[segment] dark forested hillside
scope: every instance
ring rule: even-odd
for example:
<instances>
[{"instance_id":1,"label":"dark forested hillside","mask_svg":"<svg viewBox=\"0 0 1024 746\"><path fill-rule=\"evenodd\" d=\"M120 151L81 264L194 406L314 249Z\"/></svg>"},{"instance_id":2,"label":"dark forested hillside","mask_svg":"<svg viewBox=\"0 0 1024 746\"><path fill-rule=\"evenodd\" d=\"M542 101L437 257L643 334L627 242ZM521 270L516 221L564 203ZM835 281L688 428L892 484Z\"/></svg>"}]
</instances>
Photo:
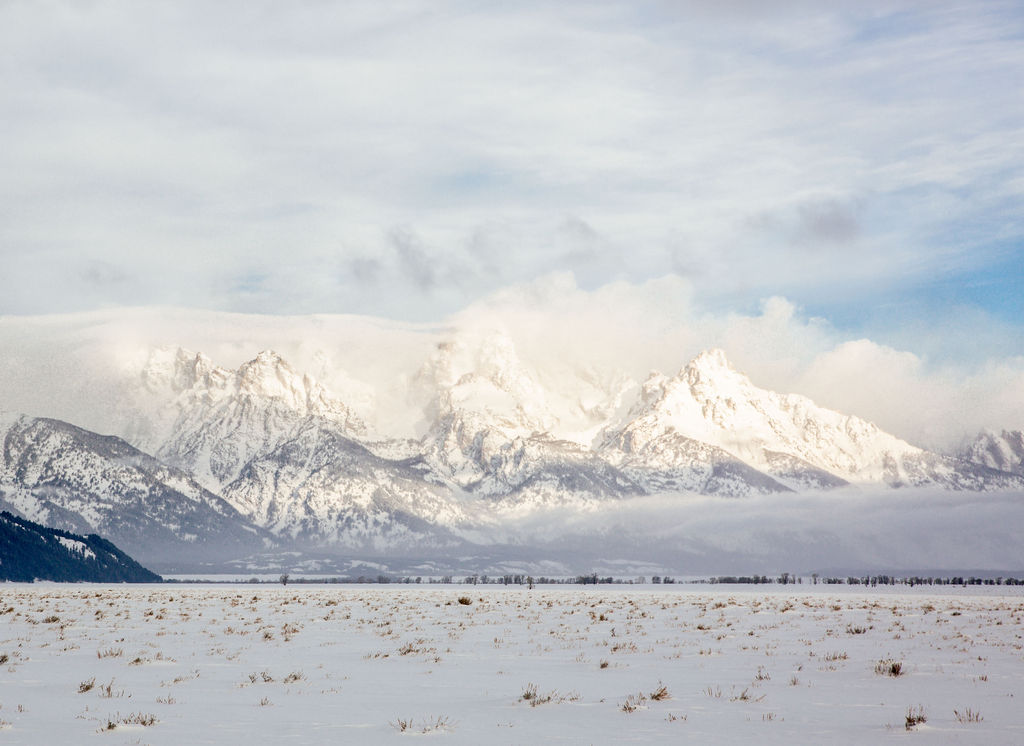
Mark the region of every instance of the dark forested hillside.
<instances>
[{"instance_id":1,"label":"dark forested hillside","mask_svg":"<svg viewBox=\"0 0 1024 746\"><path fill-rule=\"evenodd\" d=\"M0 515L0 580L23 581L45 580L67 582L161 582L161 577L146 569L110 542L94 534L83 536L56 529L52 529L3 511Z\"/></svg>"}]
</instances>

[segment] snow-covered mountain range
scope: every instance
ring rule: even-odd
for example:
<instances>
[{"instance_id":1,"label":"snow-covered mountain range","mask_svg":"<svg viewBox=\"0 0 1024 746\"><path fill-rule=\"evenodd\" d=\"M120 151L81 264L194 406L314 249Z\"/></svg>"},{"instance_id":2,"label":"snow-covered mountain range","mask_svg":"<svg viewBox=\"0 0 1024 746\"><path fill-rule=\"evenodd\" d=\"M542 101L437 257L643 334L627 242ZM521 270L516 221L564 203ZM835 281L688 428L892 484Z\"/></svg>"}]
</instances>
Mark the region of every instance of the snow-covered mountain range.
<instances>
[{"instance_id":1,"label":"snow-covered mountain range","mask_svg":"<svg viewBox=\"0 0 1024 746\"><path fill-rule=\"evenodd\" d=\"M437 346L407 383L407 405L416 411L418 438L389 437L316 379L268 349L235 369L220 367L202 353L173 347L152 349L123 386L111 436L101 436L57 420L8 415L1 418L0 505L30 518L74 531L103 533L145 561L183 550L235 556L276 547L359 552L430 551L486 543L499 534L503 522L549 509L595 511L602 505L662 492L737 497L815 490L916 487L975 491L1024 489L1024 441L1020 432L986 433L959 455L939 454L916 447L855 416L821 408L803 396L767 391L733 368L721 350L704 351L673 375L654 373L640 385L619 376L583 372L556 391L522 361L508 337L492 334L452 338Z\"/></svg>"},{"instance_id":2,"label":"snow-covered mountain range","mask_svg":"<svg viewBox=\"0 0 1024 746\"><path fill-rule=\"evenodd\" d=\"M0 434L3 447L0 457L0 508L45 525L84 534L98 533L132 554L145 557L147 561L171 559L189 551L211 558L226 559L280 545L276 537L256 525L219 496L203 488L186 472L176 469L112 436L102 436L57 420L1 415Z\"/></svg>"},{"instance_id":3,"label":"snow-covered mountain range","mask_svg":"<svg viewBox=\"0 0 1024 746\"><path fill-rule=\"evenodd\" d=\"M644 384L639 400L621 421L607 428L600 449L612 463L641 478L651 474L659 490L665 488L744 495L753 492L837 487L846 484L883 484L891 487L932 485L955 489L983 490L1016 486L1018 482L1011 475L987 464L930 453L880 430L872 423L820 407L800 395L775 393L756 387L746 376L732 368L720 349L701 353L671 378L656 373ZM754 469L760 478L752 477L746 468ZM708 469L708 464L716 464L718 471Z\"/></svg>"}]
</instances>

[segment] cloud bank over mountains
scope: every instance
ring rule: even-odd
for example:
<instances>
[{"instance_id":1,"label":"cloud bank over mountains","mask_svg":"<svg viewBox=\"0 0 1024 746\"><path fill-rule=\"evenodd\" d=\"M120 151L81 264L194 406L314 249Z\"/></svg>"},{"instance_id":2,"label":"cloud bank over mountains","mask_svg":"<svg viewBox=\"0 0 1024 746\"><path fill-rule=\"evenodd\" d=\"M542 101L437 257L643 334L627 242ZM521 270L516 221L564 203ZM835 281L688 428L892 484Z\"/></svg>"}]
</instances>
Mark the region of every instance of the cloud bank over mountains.
<instances>
[{"instance_id":1,"label":"cloud bank over mountains","mask_svg":"<svg viewBox=\"0 0 1024 746\"><path fill-rule=\"evenodd\" d=\"M276 350L299 371L315 378L377 431L388 436L419 436L425 401L417 388L440 345L457 342L462 352L450 359L447 386L482 363L475 356L495 339L507 340L513 355L536 381L547 403L570 428L575 420L584 429L587 421L576 405L591 390L602 394L639 385L653 369L671 376L700 351L718 346L758 387L802 394L824 407L857 415L914 444L949 452L983 428L1019 430L1024 422L1024 357L1007 355L949 364L865 339L849 338L822 319L809 317L785 298L770 298L755 314L711 313L694 304L689 284L674 277L640 284L616 283L590 291L578 288L571 275L562 274L500 291L435 324L413 324L352 315L270 316L162 308L113 310L64 315L0 317L0 404L6 410L67 420L99 432L112 432L111 418L123 399L125 381L136 377L156 347L180 347L207 355L213 364L234 368L264 350Z\"/></svg>"}]
</instances>

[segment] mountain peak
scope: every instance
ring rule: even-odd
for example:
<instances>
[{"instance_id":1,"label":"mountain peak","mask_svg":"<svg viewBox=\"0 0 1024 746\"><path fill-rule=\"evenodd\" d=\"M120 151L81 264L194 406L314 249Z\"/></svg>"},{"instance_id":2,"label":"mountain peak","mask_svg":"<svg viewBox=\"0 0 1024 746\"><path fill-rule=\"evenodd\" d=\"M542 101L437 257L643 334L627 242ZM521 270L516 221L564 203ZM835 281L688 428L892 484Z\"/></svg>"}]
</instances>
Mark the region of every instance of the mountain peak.
<instances>
[{"instance_id":1,"label":"mountain peak","mask_svg":"<svg viewBox=\"0 0 1024 746\"><path fill-rule=\"evenodd\" d=\"M259 352L253 360L247 364L272 365L277 365L286 364L286 362L282 356L272 349L266 349Z\"/></svg>"},{"instance_id":2,"label":"mountain peak","mask_svg":"<svg viewBox=\"0 0 1024 746\"><path fill-rule=\"evenodd\" d=\"M690 364L702 366L708 365L733 369L727 358L725 351L720 348L711 348L701 352L693 358Z\"/></svg>"},{"instance_id":3,"label":"mountain peak","mask_svg":"<svg viewBox=\"0 0 1024 746\"><path fill-rule=\"evenodd\" d=\"M525 369L517 354L514 343L507 334L499 330L491 330L484 332L461 332L437 344L434 351L421 367L416 378L428 387L446 389L456 386L461 380L482 377L487 378L499 386L512 379L525 374Z\"/></svg>"},{"instance_id":4,"label":"mountain peak","mask_svg":"<svg viewBox=\"0 0 1024 746\"><path fill-rule=\"evenodd\" d=\"M913 462L922 452L893 436L882 432L871 423L818 406L804 397L761 389L746 376L731 366L722 349L710 349L696 356L673 378L665 380L653 376L644 386L642 399L607 443L628 440L635 455L649 445L653 459L670 450L672 439L680 436L716 446L755 467L773 473L781 468L781 460L791 458L845 480L898 483L912 479Z\"/></svg>"},{"instance_id":5,"label":"mountain peak","mask_svg":"<svg viewBox=\"0 0 1024 746\"><path fill-rule=\"evenodd\" d=\"M699 354L683 367L678 376L691 386L716 382L733 381L740 383L749 383L748 377L735 369L728 360L724 351L719 348L712 348Z\"/></svg>"},{"instance_id":6,"label":"mountain peak","mask_svg":"<svg viewBox=\"0 0 1024 746\"><path fill-rule=\"evenodd\" d=\"M177 392L192 388L201 382L209 384L209 376L216 369L211 360L201 353L196 353L181 347L165 346L152 351L141 373L143 384L152 391L158 391L169 388Z\"/></svg>"},{"instance_id":7,"label":"mountain peak","mask_svg":"<svg viewBox=\"0 0 1024 746\"><path fill-rule=\"evenodd\" d=\"M697 355L688 363L684 366L684 370L689 369L711 372L716 371L723 371L736 372L727 357L725 352L720 348L712 348L701 352Z\"/></svg>"},{"instance_id":8,"label":"mountain peak","mask_svg":"<svg viewBox=\"0 0 1024 746\"><path fill-rule=\"evenodd\" d=\"M252 359L245 362L240 365L237 372L244 379L272 376L280 378L290 378L299 375L285 359L275 351L269 349L261 351Z\"/></svg>"},{"instance_id":9,"label":"mountain peak","mask_svg":"<svg viewBox=\"0 0 1024 746\"><path fill-rule=\"evenodd\" d=\"M255 358L244 363L237 370L239 391L268 397L299 401L306 399L309 382L292 368L279 354L271 350L262 350Z\"/></svg>"}]
</instances>

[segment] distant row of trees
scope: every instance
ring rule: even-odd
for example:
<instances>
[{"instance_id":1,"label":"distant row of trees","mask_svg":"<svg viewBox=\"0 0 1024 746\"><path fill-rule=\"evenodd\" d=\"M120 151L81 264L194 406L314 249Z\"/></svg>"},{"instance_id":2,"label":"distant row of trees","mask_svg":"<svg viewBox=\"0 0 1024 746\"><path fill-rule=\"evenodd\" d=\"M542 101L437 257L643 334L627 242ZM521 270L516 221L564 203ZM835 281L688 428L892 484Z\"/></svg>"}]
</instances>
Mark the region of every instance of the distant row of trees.
<instances>
[{"instance_id":1,"label":"distant row of trees","mask_svg":"<svg viewBox=\"0 0 1024 746\"><path fill-rule=\"evenodd\" d=\"M1024 585L1024 579L1009 577L984 578L955 576L949 577L930 577L914 576L900 577L885 575L834 577L822 577L815 573L811 576L813 584L820 583L830 585L844 584L849 585L861 585L874 587L880 585L975 585L1006 585L1011 586ZM758 584L777 583L782 584L803 583L802 578L784 573L776 579L765 576L720 576L712 578L705 582L713 584Z\"/></svg>"},{"instance_id":2,"label":"distant row of trees","mask_svg":"<svg viewBox=\"0 0 1024 746\"><path fill-rule=\"evenodd\" d=\"M490 584L513 585L531 585L535 582L532 576L521 574L509 574L492 577L484 574L466 576L463 581L466 584Z\"/></svg>"},{"instance_id":3,"label":"distant row of trees","mask_svg":"<svg viewBox=\"0 0 1024 746\"><path fill-rule=\"evenodd\" d=\"M279 576L278 582L283 585L290 583L304 584L420 584L424 582L435 584L448 584L459 583L469 585L532 585L569 584L646 584L649 578L642 576L631 579L615 578L611 576L600 577L595 573L570 577L535 577L523 574L511 574L492 576L486 574L465 576L460 581L449 575L434 577L390 576L382 574L371 576L321 578L294 578L286 573ZM652 576L649 582L656 584L675 584L677 580L668 576ZM253 578L247 582L254 584L269 582Z\"/></svg>"},{"instance_id":4,"label":"distant row of trees","mask_svg":"<svg viewBox=\"0 0 1024 746\"><path fill-rule=\"evenodd\" d=\"M247 582L254 584L277 582L284 584L417 584L520 585L532 585L667 584L686 582L706 584L804 584L804 578L785 573L773 578L765 575L716 576L703 580L680 581L668 576L639 576L635 578L617 578L593 573L568 577L553 577L512 574L496 576L482 575L470 575L458 580L451 575L429 577L417 576L392 576L381 574L374 576L343 576L328 578L294 578L285 572L276 582L252 578ZM809 577L812 584L877 586L882 585L910 585L1015 586L1024 585L1024 579L1011 577L984 578L973 576L934 577L914 576L901 577L886 575L824 577L815 573ZM163 581L168 582L205 582L201 581Z\"/></svg>"}]
</instances>

